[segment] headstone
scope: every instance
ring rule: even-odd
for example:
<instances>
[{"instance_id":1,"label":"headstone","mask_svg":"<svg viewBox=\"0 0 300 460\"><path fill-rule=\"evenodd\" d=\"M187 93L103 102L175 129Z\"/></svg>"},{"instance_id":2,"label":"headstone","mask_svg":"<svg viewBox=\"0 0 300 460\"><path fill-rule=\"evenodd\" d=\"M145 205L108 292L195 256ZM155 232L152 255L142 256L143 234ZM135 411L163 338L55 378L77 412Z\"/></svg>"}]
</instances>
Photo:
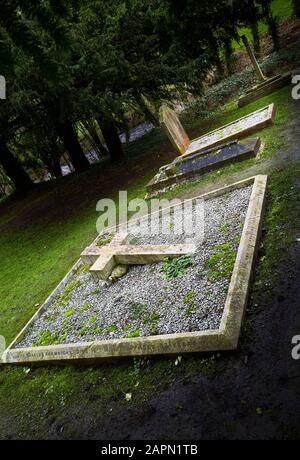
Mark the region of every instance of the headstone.
<instances>
[{"instance_id":1,"label":"headstone","mask_svg":"<svg viewBox=\"0 0 300 460\"><path fill-rule=\"evenodd\" d=\"M175 112L166 105L163 105L160 110L160 121L161 125L167 134L171 142L176 149L180 154L184 154L191 142L183 127L178 118Z\"/></svg>"},{"instance_id":2,"label":"headstone","mask_svg":"<svg viewBox=\"0 0 300 460\"><path fill-rule=\"evenodd\" d=\"M291 83L291 72L283 74L284 75L279 74L272 77L268 78L264 75L262 70L257 60L248 40L246 36L241 36L242 40L246 48L259 81L259 83L253 87L249 89L239 98L238 102L238 106L242 107L251 102L265 96L270 94L273 92L278 90Z\"/></svg>"},{"instance_id":3,"label":"headstone","mask_svg":"<svg viewBox=\"0 0 300 460\"><path fill-rule=\"evenodd\" d=\"M207 150L203 152L188 156L181 156L177 158L170 164L161 168L158 174L151 180L147 186L147 192L150 195L156 191L187 179L196 177L224 166L229 163L245 160L256 156L259 150L261 144L259 138L240 141L231 141L225 144Z\"/></svg>"},{"instance_id":4,"label":"headstone","mask_svg":"<svg viewBox=\"0 0 300 460\"><path fill-rule=\"evenodd\" d=\"M253 51L247 38L244 34L241 38L245 46L252 63L257 76L260 82L264 82L266 79L261 69Z\"/></svg>"}]
</instances>

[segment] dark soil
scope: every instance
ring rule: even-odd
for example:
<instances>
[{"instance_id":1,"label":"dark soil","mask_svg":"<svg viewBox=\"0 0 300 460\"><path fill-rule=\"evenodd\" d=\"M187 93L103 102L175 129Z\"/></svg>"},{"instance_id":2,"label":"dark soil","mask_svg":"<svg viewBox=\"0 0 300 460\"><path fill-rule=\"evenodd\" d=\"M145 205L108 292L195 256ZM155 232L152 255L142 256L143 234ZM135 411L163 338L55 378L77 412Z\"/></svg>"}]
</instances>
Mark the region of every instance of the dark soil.
<instances>
[{"instance_id":1,"label":"dark soil","mask_svg":"<svg viewBox=\"0 0 300 460\"><path fill-rule=\"evenodd\" d=\"M243 353L243 348L236 354L224 358L225 366L220 374L211 379L202 374L197 375L192 382L182 383L175 382L167 391L152 398L147 405L130 414L125 413L100 424L95 432L90 434L92 438L105 439L241 439L265 439L300 438L300 362L291 360L291 338L300 332L300 244L288 253L285 263L277 269L283 274L275 289L259 299L259 309L250 304L246 320L251 321L253 330L250 347ZM181 411L176 410L179 404Z\"/></svg>"}]
</instances>

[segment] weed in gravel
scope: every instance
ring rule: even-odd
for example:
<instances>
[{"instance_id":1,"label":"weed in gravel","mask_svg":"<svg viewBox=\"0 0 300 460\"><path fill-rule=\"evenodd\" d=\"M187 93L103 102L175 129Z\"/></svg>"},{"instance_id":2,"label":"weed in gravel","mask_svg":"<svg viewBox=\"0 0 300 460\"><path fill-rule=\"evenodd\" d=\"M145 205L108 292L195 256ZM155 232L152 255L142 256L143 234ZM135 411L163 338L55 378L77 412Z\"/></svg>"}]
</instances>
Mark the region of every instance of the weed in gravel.
<instances>
[{"instance_id":1,"label":"weed in gravel","mask_svg":"<svg viewBox=\"0 0 300 460\"><path fill-rule=\"evenodd\" d=\"M111 243L112 239L114 238L114 234L109 234L109 235L101 237L97 242L97 246L100 247L104 246L110 243Z\"/></svg>"},{"instance_id":2,"label":"weed in gravel","mask_svg":"<svg viewBox=\"0 0 300 460\"><path fill-rule=\"evenodd\" d=\"M42 346L54 345L59 344L63 342L64 338L57 333L53 333L47 330L43 331L39 331L38 337L33 343L33 347Z\"/></svg>"},{"instance_id":3,"label":"weed in gravel","mask_svg":"<svg viewBox=\"0 0 300 460\"><path fill-rule=\"evenodd\" d=\"M197 309L197 305L195 304L191 304L193 305L188 306L185 310L183 314L185 316L189 316L193 314Z\"/></svg>"},{"instance_id":4,"label":"weed in gravel","mask_svg":"<svg viewBox=\"0 0 300 460\"><path fill-rule=\"evenodd\" d=\"M193 292L189 292L184 298L183 302L184 304L188 304L191 300L194 294Z\"/></svg>"},{"instance_id":5,"label":"weed in gravel","mask_svg":"<svg viewBox=\"0 0 300 460\"><path fill-rule=\"evenodd\" d=\"M164 278L167 280L171 280L176 278L185 274L189 266L191 266L192 262L192 254L187 254L175 259L173 259L167 258L163 266L160 271L164 274Z\"/></svg>"},{"instance_id":6,"label":"weed in gravel","mask_svg":"<svg viewBox=\"0 0 300 460\"><path fill-rule=\"evenodd\" d=\"M85 303L79 310L79 314L81 314L88 310L90 306L90 305L89 303Z\"/></svg>"},{"instance_id":7,"label":"weed in gravel","mask_svg":"<svg viewBox=\"0 0 300 460\"><path fill-rule=\"evenodd\" d=\"M67 310L64 314L65 318L67 318L73 315L75 311L75 309L73 308L71 308Z\"/></svg>"},{"instance_id":8,"label":"weed in gravel","mask_svg":"<svg viewBox=\"0 0 300 460\"><path fill-rule=\"evenodd\" d=\"M118 329L116 325L115 324L111 324L113 325L108 326L106 330L107 333L110 333L116 331Z\"/></svg>"},{"instance_id":9,"label":"weed in gravel","mask_svg":"<svg viewBox=\"0 0 300 460\"><path fill-rule=\"evenodd\" d=\"M234 265L236 258L236 252L231 244L228 243L216 246L217 252L205 261L204 267L208 272L208 277L211 281L230 277L233 270Z\"/></svg>"},{"instance_id":10,"label":"weed in gravel","mask_svg":"<svg viewBox=\"0 0 300 460\"><path fill-rule=\"evenodd\" d=\"M129 315L130 319L134 320L138 320L143 314L146 310L147 312L147 306L142 304L136 303L132 303L129 308L130 312Z\"/></svg>"},{"instance_id":11,"label":"weed in gravel","mask_svg":"<svg viewBox=\"0 0 300 460\"><path fill-rule=\"evenodd\" d=\"M127 338L136 338L140 336L140 329L138 328L134 330L127 335Z\"/></svg>"}]
</instances>

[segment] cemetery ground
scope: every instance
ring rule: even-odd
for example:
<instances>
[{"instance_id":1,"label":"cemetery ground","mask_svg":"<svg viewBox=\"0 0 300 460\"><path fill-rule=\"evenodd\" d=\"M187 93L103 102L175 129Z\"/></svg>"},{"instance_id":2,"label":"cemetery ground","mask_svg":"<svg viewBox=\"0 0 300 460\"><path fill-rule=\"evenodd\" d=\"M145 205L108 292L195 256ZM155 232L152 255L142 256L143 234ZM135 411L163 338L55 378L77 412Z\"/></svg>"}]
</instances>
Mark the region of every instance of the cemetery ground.
<instances>
[{"instance_id":1,"label":"cemetery ground","mask_svg":"<svg viewBox=\"0 0 300 460\"><path fill-rule=\"evenodd\" d=\"M300 363L291 359L291 338L300 332L300 287L298 282L300 273L300 245L298 241L300 225L299 201L300 195L300 129L299 125L300 103L291 99L290 88L286 88L237 110L230 104L209 121L195 120L191 135L204 133L273 102L278 109L274 125L258 133L265 147L259 160L252 159L229 166L195 181L183 184L162 196L192 197L256 174L269 174L267 208L255 279L248 304L239 347L236 352L166 358L128 359L94 366L0 367L0 439L35 438L72 439L145 439L262 438L291 439L300 438ZM10 342L77 259L80 252L94 237L95 219L95 198L116 197L118 189L128 189L130 197L144 197L146 184L160 166L172 160L176 155L161 132L156 130L131 146L130 158L117 175L113 168L107 165L104 173L96 167L81 176L69 176L54 188L49 184L21 199L12 198L1 206L0 235L1 259L0 289L1 299L0 332Z\"/></svg>"}]
</instances>

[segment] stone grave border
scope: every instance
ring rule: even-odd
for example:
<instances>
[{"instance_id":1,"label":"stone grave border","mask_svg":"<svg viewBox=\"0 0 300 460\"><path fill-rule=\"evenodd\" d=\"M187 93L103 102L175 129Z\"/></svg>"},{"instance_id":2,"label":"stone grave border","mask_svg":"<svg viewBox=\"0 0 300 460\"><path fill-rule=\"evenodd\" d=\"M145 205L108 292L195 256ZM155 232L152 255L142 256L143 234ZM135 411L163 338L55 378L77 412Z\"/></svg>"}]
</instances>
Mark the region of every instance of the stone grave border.
<instances>
[{"instance_id":1,"label":"stone grave border","mask_svg":"<svg viewBox=\"0 0 300 460\"><path fill-rule=\"evenodd\" d=\"M182 156L184 158L196 154L203 153L208 149L228 142L232 140L236 140L244 138L250 135L271 125L272 125L276 115L276 109L274 103L261 108L242 117L227 124L217 128L197 138L192 140L189 149L192 145L192 144L211 135L216 132L221 131L231 125L236 124L252 115L268 110L267 114L264 120L255 124L255 125L248 127L237 133L233 133L213 142L210 144L194 150L190 151L187 150Z\"/></svg>"},{"instance_id":2,"label":"stone grave border","mask_svg":"<svg viewBox=\"0 0 300 460\"><path fill-rule=\"evenodd\" d=\"M250 283L255 261L255 257L258 249L266 199L267 175L258 175L199 196L205 200L223 195L237 189L252 185L253 188L245 220L237 256L232 275L219 329L194 332L188 332L142 337L131 339L117 339L25 348L14 348L26 334L28 329L38 317L40 317L51 303L54 297L62 291L80 264L80 258L22 330L3 354L1 360L2 364L23 364L76 363L91 362L110 358L153 355L168 355L195 352L208 352L226 350L233 350L237 348L243 318L247 301ZM192 201L200 197L193 197Z\"/></svg>"},{"instance_id":3,"label":"stone grave border","mask_svg":"<svg viewBox=\"0 0 300 460\"><path fill-rule=\"evenodd\" d=\"M257 85L248 91L238 99L238 107L243 107L252 102L260 98L268 95L290 84L292 80L292 76L291 72L281 75L277 76L269 79L262 83Z\"/></svg>"}]
</instances>

